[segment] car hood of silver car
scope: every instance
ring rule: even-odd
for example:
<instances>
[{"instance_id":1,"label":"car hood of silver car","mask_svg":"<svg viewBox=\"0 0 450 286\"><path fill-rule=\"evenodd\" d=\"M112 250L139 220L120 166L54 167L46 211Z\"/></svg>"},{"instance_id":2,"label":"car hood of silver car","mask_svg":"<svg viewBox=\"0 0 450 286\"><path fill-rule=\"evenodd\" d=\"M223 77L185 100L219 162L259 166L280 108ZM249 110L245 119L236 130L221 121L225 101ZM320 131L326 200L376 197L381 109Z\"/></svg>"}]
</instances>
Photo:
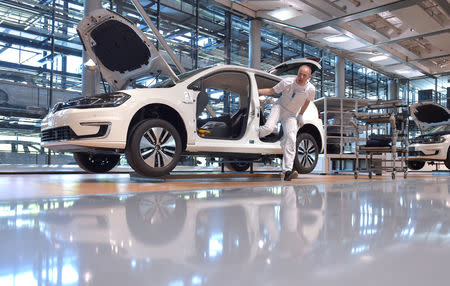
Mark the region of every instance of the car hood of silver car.
<instances>
[{"instance_id":1,"label":"car hood of silver car","mask_svg":"<svg viewBox=\"0 0 450 286\"><path fill-rule=\"evenodd\" d=\"M443 106L433 102L420 102L410 106L410 113L416 124L422 132L425 132L432 128L439 126L446 125L450 125L450 118L449 109Z\"/></svg>"}]
</instances>

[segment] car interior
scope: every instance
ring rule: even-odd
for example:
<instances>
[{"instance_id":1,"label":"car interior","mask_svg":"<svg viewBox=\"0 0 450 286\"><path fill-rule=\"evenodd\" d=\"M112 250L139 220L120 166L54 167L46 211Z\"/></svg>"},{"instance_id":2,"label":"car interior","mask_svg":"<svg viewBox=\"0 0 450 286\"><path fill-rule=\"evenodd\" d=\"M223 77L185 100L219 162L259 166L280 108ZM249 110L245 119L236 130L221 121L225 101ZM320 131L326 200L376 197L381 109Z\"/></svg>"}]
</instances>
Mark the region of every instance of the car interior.
<instances>
[{"instance_id":1,"label":"car interior","mask_svg":"<svg viewBox=\"0 0 450 286\"><path fill-rule=\"evenodd\" d=\"M197 120L197 128L199 136L212 139L239 139L244 135L247 125L250 88L250 82L247 74L240 72L226 71L207 76L202 79L200 91L197 96L197 110L196 114ZM210 107L215 105L215 110ZM215 104L209 104L214 102Z\"/></svg>"}]
</instances>

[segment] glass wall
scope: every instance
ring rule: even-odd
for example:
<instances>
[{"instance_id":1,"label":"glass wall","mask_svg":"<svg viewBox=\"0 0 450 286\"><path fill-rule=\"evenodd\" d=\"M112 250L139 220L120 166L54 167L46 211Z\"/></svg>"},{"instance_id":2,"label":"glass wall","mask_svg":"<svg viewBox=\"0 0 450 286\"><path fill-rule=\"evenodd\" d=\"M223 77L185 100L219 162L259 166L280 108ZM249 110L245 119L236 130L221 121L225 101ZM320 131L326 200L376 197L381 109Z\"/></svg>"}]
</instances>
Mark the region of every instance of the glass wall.
<instances>
[{"instance_id":1,"label":"glass wall","mask_svg":"<svg viewBox=\"0 0 450 286\"><path fill-rule=\"evenodd\" d=\"M19 1L6 0L0 2L0 33L3 37L0 43L0 154L0 164L17 164L25 161L7 154L36 154L33 159L35 164L74 163L67 154L49 154L48 150L39 149L36 144L40 142L40 122L54 102L81 96L82 46L76 32L76 27L83 15L84 0L55 0L55 16L53 21L51 6L42 6L39 0L29 0L27 6ZM149 3L145 9L151 19L185 69L190 70L216 64L232 64L248 66L249 18L226 11L208 1L190 0L163 0ZM324 96L335 96L335 55L329 51L320 49L276 28L267 22L262 21L261 36L261 68L265 70L286 60L303 57L321 57L322 70L315 73L312 79L317 91L316 98ZM347 60L345 64L345 96L374 99L388 99L388 78L366 67ZM418 102L419 94L426 94L425 90L431 89L430 100L446 105L447 101L448 75L437 79L425 78L399 81L399 97L410 103ZM162 50L158 42L130 1L102 1L103 7L113 10L129 19L145 32L153 44ZM149 77L135 84L148 86L161 79ZM19 145L12 142L27 142ZM175 71L175 65L170 62ZM52 40L54 44L52 53Z\"/></svg>"},{"instance_id":2,"label":"glass wall","mask_svg":"<svg viewBox=\"0 0 450 286\"><path fill-rule=\"evenodd\" d=\"M316 90L318 91L316 94L316 98L325 96L329 96L334 97L335 95L335 69L336 59L335 55L329 52L325 51L322 54L322 70L317 72L314 78L315 81L321 81L320 89L318 89L319 85L316 83Z\"/></svg>"}]
</instances>

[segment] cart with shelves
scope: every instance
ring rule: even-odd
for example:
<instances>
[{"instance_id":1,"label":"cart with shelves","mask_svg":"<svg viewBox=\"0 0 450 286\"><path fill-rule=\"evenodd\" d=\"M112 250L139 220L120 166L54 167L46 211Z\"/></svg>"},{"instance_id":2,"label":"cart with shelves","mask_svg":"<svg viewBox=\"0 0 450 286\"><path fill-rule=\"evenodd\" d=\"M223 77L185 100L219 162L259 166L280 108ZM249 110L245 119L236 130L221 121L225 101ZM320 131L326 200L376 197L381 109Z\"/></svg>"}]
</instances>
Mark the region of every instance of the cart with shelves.
<instances>
[{"instance_id":1,"label":"cart with shelves","mask_svg":"<svg viewBox=\"0 0 450 286\"><path fill-rule=\"evenodd\" d=\"M367 112L354 112L352 124L355 128L356 142L359 142L356 146L356 164L354 174L356 180L361 171L367 171L371 180L373 172L380 172L385 171L390 172L393 180L396 176L396 172L403 172L404 178L407 178L408 140L408 114L406 106L399 100L392 100L388 101L378 101L367 104ZM374 166L374 155L381 155L381 166ZM360 140L359 136L363 128L365 131L365 145L359 144ZM365 157L365 168L361 168L360 157L363 153Z\"/></svg>"},{"instance_id":2,"label":"cart with shelves","mask_svg":"<svg viewBox=\"0 0 450 286\"><path fill-rule=\"evenodd\" d=\"M355 164L355 130L351 124L352 116L355 111L363 111L370 100L358 98L330 97L322 97L314 102L317 107L324 124L325 135L324 154L320 156L323 160L323 173L353 172Z\"/></svg>"}]
</instances>

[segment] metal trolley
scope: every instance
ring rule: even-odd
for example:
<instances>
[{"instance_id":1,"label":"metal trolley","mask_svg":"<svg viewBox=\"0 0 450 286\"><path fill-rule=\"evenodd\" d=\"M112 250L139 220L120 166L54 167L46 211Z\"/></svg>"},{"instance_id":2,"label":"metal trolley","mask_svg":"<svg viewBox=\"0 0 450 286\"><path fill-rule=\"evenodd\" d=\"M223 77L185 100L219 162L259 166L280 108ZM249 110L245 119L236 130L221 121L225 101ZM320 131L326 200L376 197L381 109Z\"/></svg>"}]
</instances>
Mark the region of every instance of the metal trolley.
<instances>
[{"instance_id":1,"label":"metal trolley","mask_svg":"<svg viewBox=\"0 0 450 286\"><path fill-rule=\"evenodd\" d=\"M403 172L405 178L407 178L408 142L408 110L404 104L399 100L391 100L389 101L378 101L371 103L367 107L367 113L354 112L352 124L355 128L356 146L356 161L354 173L355 180L357 179L361 171L367 171L370 180L372 177L372 173L386 171L391 173L394 180L397 172ZM365 168L361 167L359 156L365 154ZM360 140L360 133L365 135L365 145L360 145L364 140ZM374 155L382 155L377 157L377 161L381 164L375 167Z\"/></svg>"}]
</instances>

